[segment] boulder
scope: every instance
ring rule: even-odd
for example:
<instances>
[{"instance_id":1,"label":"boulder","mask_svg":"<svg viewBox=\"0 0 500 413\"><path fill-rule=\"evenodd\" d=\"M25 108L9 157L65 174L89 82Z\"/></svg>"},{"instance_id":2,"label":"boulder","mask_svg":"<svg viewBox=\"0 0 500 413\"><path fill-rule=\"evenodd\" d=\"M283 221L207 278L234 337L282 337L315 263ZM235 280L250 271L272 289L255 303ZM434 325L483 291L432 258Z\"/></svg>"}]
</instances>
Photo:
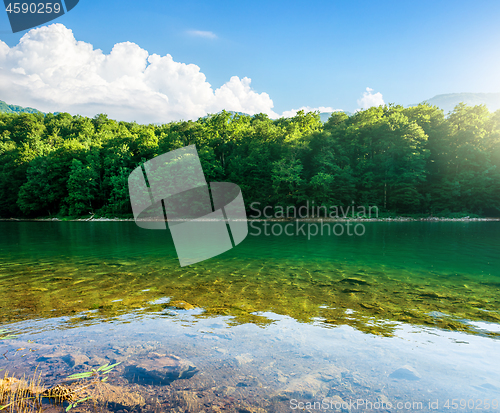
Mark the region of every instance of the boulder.
<instances>
[{"instance_id":1,"label":"boulder","mask_svg":"<svg viewBox=\"0 0 500 413\"><path fill-rule=\"evenodd\" d=\"M178 379L189 379L198 372L198 369L190 362L173 355L169 355L156 353L151 353L132 359L126 361L124 367L124 377L131 382L141 384L166 385Z\"/></svg>"}]
</instances>

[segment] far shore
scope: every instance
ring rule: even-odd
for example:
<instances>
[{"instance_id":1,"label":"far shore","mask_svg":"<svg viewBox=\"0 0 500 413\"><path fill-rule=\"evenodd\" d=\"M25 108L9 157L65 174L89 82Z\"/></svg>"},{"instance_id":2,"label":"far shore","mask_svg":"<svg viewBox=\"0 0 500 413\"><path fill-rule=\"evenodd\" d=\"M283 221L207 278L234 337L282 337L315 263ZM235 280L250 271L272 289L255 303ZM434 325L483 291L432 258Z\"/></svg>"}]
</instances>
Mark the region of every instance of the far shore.
<instances>
[{"instance_id":1,"label":"far shore","mask_svg":"<svg viewBox=\"0 0 500 413\"><path fill-rule=\"evenodd\" d=\"M500 221L500 217L465 217L457 218L435 217L428 217L418 218L398 216L396 217L373 217L369 218L349 217L335 217L293 218L269 218L265 219L248 217L247 221L268 222L289 222L293 221L306 222L415 222L419 221L424 222L467 222L490 221ZM134 218L116 218L98 217L93 217L87 218L78 218L74 219L58 218L0 218L0 222L108 222L112 221L121 222L131 221L134 222Z\"/></svg>"}]
</instances>

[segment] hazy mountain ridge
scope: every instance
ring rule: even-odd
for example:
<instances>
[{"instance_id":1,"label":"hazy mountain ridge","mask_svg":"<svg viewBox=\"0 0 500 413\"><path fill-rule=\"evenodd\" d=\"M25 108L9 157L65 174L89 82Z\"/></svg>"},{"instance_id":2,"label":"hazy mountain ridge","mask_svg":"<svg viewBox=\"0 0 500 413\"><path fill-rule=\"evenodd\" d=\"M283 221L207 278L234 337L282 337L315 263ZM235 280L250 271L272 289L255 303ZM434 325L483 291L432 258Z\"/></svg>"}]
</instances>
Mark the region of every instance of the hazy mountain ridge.
<instances>
[{"instance_id":1,"label":"hazy mountain ridge","mask_svg":"<svg viewBox=\"0 0 500 413\"><path fill-rule=\"evenodd\" d=\"M24 107L16 105L7 104L6 102L0 100L0 112L5 113L44 113L36 109L29 107Z\"/></svg>"},{"instance_id":2,"label":"hazy mountain ridge","mask_svg":"<svg viewBox=\"0 0 500 413\"><path fill-rule=\"evenodd\" d=\"M474 106L483 104L487 106L490 111L493 112L500 109L500 93L453 93L449 94L445 94L437 95L423 102L443 109L445 113L447 113L453 110L455 106L462 102L470 106ZM10 104L0 100L0 113L45 113L34 108ZM322 112L319 117L324 124L333 112ZM227 111L233 115L250 116L247 114L242 112L232 111ZM342 111L350 117L353 113L346 111ZM419 104L412 104L407 107L416 106ZM56 114L60 112L55 112Z\"/></svg>"}]
</instances>

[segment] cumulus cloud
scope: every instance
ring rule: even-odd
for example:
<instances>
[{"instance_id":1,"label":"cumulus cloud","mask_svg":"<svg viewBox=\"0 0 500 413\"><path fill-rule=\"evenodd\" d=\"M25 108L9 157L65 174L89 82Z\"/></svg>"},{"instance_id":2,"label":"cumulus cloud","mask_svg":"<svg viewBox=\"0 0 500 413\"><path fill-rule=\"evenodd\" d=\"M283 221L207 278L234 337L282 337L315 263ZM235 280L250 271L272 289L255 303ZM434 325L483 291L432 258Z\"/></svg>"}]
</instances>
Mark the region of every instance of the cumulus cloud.
<instances>
[{"instance_id":1,"label":"cumulus cloud","mask_svg":"<svg viewBox=\"0 0 500 413\"><path fill-rule=\"evenodd\" d=\"M297 113L298 111L302 110L306 113L309 112L320 111L320 113L328 112L329 113L331 112L342 111L342 109L334 109L330 107L325 107L321 106L316 108L314 108L307 106L303 106L298 109L293 109L288 111L284 111L282 115L282 117L288 118L289 117L294 117Z\"/></svg>"},{"instance_id":2,"label":"cumulus cloud","mask_svg":"<svg viewBox=\"0 0 500 413\"><path fill-rule=\"evenodd\" d=\"M217 35L210 31L193 30L189 30L187 33L192 36L199 37L207 38L212 39L216 39L217 37Z\"/></svg>"},{"instance_id":3,"label":"cumulus cloud","mask_svg":"<svg viewBox=\"0 0 500 413\"><path fill-rule=\"evenodd\" d=\"M367 87L365 93L364 91L363 97L357 100L357 102L358 106L362 109L367 109L373 106L376 106L385 105L382 94L380 92L374 93L372 93L374 89Z\"/></svg>"},{"instance_id":4,"label":"cumulus cloud","mask_svg":"<svg viewBox=\"0 0 500 413\"><path fill-rule=\"evenodd\" d=\"M46 112L61 111L88 116L106 112L110 118L129 121L135 120L142 123L156 123L184 119L193 119L225 109L244 112L252 115L260 112L267 113L271 118L278 115L272 111L273 102L267 93L258 93L251 89L251 79L234 77L215 91L197 65L177 62L168 54L164 56L149 53L132 42L117 43L108 55L88 43L76 40L71 30L60 24L52 25L31 30L21 38L20 42L12 48L0 40L0 81L1 99L19 105L35 107Z\"/></svg>"}]
</instances>

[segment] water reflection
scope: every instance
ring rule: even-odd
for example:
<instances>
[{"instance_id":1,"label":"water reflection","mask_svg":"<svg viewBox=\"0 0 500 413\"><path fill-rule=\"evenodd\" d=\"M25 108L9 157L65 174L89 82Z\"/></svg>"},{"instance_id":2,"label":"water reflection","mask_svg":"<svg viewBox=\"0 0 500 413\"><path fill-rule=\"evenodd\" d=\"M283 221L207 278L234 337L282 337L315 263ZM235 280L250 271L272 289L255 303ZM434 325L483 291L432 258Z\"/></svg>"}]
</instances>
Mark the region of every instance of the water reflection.
<instances>
[{"instance_id":1,"label":"water reflection","mask_svg":"<svg viewBox=\"0 0 500 413\"><path fill-rule=\"evenodd\" d=\"M55 383L62 377L107 363L123 362L112 376L111 383L130 393L139 392L145 400L154 395L166 411L166 406L176 406L187 411L201 411L204 405L223 405L229 411L238 411L235 406L241 406L250 411L291 411L290 400L319 401L329 398L345 401L364 399L373 402L384 400L394 404L400 401L425 402L438 399L443 404L447 398L495 398L500 387L498 368L500 352L496 341L486 337L398 323L394 326L394 336L390 338L366 334L346 325L327 329L316 323L303 324L290 317L269 313L260 315L271 321L265 327L250 323L235 325L228 316L201 318L198 310L192 309L174 313L136 318L132 315L119 316L111 321L62 331L58 327L70 320L57 318L13 324L21 332L29 323L32 333L21 333L16 340L6 340L1 347L7 358L0 361L0 367L27 373L39 364L45 383ZM173 357L191 368L189 377L178 377L167 382L155 381L144 383L127 373L131 368L144 369L144 363L151 358Z\"/></svg>"},{"instance_id":2,"label":"water reflection","mask_svg":"<svg viewBox=\"0 0 500 413\"><path fill-rule=\"evenodd\" d=\"M87 324L92 321L101 322L130 312L143 315L195 308L202 310L197 317L231 316L233 324L250 323L264 325L270 322L261 313L271 312L289 316L300 322L316 321L327 327L331 325L350 325L364 332L390 336L393 330L391 321L433 326L453 330L476 332L469 320L492 322L500 322L498 310L499 292L488 283L470 276L449 276L437 273L436 278L415 270L362 267L331 262L278 259L269 259L264 263L248 259L240 259L237 264L232 260L194 266L185 271L174 264L166 265L163 259L146 257L127 260L100 260L93 257L82 259L52 257L51 260L18 259L14 264L3 264L0 291L2 298L0 317L1 323L32 318L70 316L69 321L62 325Z\"/></svg>"}]
</instances>

